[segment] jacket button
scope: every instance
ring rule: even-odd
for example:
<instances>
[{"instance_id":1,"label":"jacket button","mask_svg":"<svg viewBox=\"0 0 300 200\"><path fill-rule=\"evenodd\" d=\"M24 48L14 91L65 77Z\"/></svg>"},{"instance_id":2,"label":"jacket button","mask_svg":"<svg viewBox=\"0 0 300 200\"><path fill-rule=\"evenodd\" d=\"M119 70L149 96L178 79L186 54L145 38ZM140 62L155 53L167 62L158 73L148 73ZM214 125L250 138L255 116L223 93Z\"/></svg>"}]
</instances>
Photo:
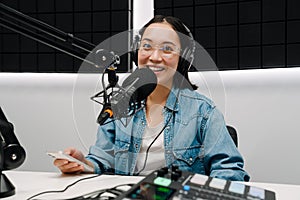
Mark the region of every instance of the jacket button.
<instances>
[{"instance_id":1,"label":"jacket button","mask_svg":"<svg viewBox=\"0 0 300 200\"><path fill-rule=\"evenodd\" d=\"M191 157L188 159L191 161L193 161L193 158Z\"/></svg>"},{"instance_id":2,"label":"jacket button","mask_svg":"<svg viewBox=\"0 0 300 200\"><path fill-rule=\"evenodd\" d=\"M135 148L138 148L138 144L135 144Z\"/></svg>"}]
</instances>

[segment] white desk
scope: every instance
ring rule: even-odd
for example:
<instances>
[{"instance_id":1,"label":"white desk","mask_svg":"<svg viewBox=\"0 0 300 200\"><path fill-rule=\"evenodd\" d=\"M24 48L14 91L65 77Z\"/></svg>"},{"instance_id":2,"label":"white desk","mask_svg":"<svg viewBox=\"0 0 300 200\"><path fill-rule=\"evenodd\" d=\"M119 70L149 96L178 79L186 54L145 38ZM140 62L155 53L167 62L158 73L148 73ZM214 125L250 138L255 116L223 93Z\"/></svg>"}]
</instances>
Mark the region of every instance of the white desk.
<instances>
[{"instance_id":1,"label":"white desk","mask_svg":"<svg viewBox=\"0 0 300 200\"><path fill-rule=\"evenodd\" d=\"M68 185L82 178L90 176L94 176L94 174L65 175L60 173L46 172L39 172L17 171L5 171L4 173L9 179L16 188L16 194L9 197L3 199L6 200L25 200L30 197L36 194L44 191L55 190L62 190ZM94 178L82 181L69 188L69 189L62 193L45 194L37 197L37 199L60 199L60 200L68 198L75 197L95 191L102 189L109 188L122 184L131 183L136 183L144 177L136 177L105 175L101 175L101 176Z\"/></svg>"},{"instance_id":2,"label":"white desk","mask_svg":"<svg viewBox=\"0 0 300 200\"><path fill-rule=\"evenodd\" d=\"M6 200L24 200L30 197L35 194L45 191L54 190L62 190L68 185L79 179L84 177L93 176L89 174L71 175L62 175L61 173L41 172L13 171L5 171L4 173L14 185L16 188L16 194L9 197L3 199ZM38 197L40 199L62 199L74 197L92 192L98 190L102 189L109 188L122 184L131 183L136 183L144 177L135 177L111 175L102 175L95 178L82 181L71 187L63 193L46 194ZM275 184L250 182L246 185L252 185L274 191L276 192L276 200L300 200L300 185Z\"/></svg>"}]
</instances>

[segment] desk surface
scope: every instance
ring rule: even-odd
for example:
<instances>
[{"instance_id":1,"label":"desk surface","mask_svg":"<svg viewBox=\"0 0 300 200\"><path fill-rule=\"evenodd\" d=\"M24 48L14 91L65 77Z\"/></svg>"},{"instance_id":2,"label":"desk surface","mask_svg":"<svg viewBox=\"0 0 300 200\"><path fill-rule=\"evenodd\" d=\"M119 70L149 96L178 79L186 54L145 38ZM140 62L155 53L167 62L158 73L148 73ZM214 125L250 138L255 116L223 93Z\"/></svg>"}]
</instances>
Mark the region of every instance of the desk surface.
<instances>
[{"instance_id":1,"label":"desk surface","mask_svg":"<svg viewBox=\"0 0 300 200\"><path fill-rule=\"evenodd\" d=\"M26 199L36 194L44 191L57 190L62 190L68 185L76 181L85 177L94 176L93 174L65 175L60 173L46 172L13 171L5 171L4 174L6 175L16 188L16 194L9 197L3 199L6 200L15 200ZM99 190L116 186L122 184L132 183L136 183L144 177L129 176L106 175L102 175L95 178L90 179L82 181L67 189L65 192L61 193L46 194L38 197L40 199L64 199L78 196ZM255 186L274 191L276 192L276 200L300 200L300 185L277 184L263 183L251 182L245 184Z\"/></svg>"}]
</instances>

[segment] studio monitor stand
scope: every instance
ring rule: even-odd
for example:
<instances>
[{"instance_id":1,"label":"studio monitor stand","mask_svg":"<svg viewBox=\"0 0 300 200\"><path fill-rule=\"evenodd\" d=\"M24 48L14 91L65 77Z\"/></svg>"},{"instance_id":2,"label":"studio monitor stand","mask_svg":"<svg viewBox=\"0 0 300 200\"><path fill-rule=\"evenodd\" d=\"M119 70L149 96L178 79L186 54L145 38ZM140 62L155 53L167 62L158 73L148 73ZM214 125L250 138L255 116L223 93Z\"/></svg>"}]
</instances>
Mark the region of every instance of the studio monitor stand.
<instances>
[{"instance_id":1,"label":"studio monitor stand","mask_svg":"<svg viewBox=\"0 0 300 200\"><path fill-rule=\"evenodd\" d=\"M0 198L2 198L14 195L15 193L15 188L14 186L6 176L6 175L2 173L2 171L0 172L1 174L1 181L0 185L1 183L0 194Z\"/></svg>"},{"instance_id":2,"label":"studio monitor stand","mask_svg":"<svg viewBox=\"0 0 300 200\"><path fill-rule=\"evenodd\" d=\"M6 175L2 173L4 164L4 150L3 152L4 146L4 142L0 142L1 146L0 144L0 173L1 177L0 186L0 198L2 198L14 195L15 193L15 188L14 186L6 176Z\"/></svg>"}]
</instances>

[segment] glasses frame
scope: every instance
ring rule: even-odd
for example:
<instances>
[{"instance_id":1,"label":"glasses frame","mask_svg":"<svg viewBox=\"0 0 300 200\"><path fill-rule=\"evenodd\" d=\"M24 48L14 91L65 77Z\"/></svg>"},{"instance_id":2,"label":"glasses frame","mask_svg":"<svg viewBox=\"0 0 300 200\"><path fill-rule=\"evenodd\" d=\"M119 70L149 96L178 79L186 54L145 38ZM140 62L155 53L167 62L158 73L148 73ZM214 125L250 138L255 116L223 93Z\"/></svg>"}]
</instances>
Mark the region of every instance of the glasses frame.
<instances>
[{"instance_id":1,"label":"glasses frame","mask_svg":"<svg viewBox=\"0 0 300 200\"><path fill-rule=\"evenodd\" d=\"M165 58L170 58L177 54L179 56L182 50L182 49L173 44L168 42L159 44L154 44L153 42L149 41L141 41L139 45L139 49L138 50L140 51L141 55L145 56L149 56L153 54L157 49L160 55L161 56ZM171 50L169 51L164 48L167 46L173 46L171 47L175 50ZM145 44L149 44L151 45L150 49L147 49L147 47L144 47Z\"/></svg>"}]
</instances>

